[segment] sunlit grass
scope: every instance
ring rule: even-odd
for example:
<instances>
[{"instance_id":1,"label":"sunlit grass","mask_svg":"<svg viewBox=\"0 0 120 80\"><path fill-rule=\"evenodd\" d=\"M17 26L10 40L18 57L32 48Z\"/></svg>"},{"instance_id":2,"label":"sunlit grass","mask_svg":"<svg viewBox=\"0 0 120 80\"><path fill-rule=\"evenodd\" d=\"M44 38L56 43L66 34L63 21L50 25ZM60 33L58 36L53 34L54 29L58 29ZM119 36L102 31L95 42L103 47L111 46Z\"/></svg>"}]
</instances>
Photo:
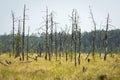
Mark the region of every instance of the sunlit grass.
<instances>
[{"instance_id":1,"label":"sunlit grass","mask_svg":"<svg viewBox=\"0 0 120 80\"><path fill-rule=\"evenodd\" d=\"M14 57L12 57L10 58L8 54L4 54L0 55L0 61L4 63L5 63L5 60L11 61L11 64L7 66L0 64L0 80L103 80L101 79L110 80L120 80L120 55L118 54L113 54L112 58L109 54L107 57L107 61L104 61L103 58L103 54L100 58L97 53L95 56L95 61L90 55L90 62L85 61L86 54L82 54L81 57L81 64L76 66L75 68L74 64L74 60L71 62L69 58L67 62L66 63L65 56L60 59L58 56L58 61L55 60L55 57L52 58L52 61L48 61L44 59L44 57L41 58L40 56L37 61L38 62L34 61L36 60L30 59L27 61L19 61L19 58L14 59ZM83 67L87 68L85 69L87 70L83 72ZM31 55L29 56L33 56L35 55Z\"/></svg>"}]
</instances>

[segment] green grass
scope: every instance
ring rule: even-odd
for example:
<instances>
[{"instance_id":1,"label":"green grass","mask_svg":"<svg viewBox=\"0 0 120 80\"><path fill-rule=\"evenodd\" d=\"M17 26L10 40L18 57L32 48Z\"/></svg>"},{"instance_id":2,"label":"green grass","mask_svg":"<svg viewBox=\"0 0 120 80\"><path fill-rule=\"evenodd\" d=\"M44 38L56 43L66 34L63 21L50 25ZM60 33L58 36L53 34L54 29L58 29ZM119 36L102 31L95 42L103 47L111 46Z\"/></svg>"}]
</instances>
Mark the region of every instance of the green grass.
<instances>
[{"instance_id":1,"label":"green grass","mask_svg":"<svg viewBox=\"0 0 120 80\"><path fill-rule=\"evenodd\" d=\"M97 56L97 54L95 55L95 59L94 61L90 55L90 59L91 59L89 63L86 61L85 60L86 55L84 54L81 55L81 64L76 66L75 68L74 63L74 59L71 63L70 58L66 63L65 58L66 57L62 57L61 60L55 61L55 57L53 57L52 61L46 61L43 56L42 58L39 57L37 62L32 59L29 59L29 61L19 61L19 58L14 59L12 56L10 59L8 54L4 54L0 55L0 61L4 63L5 63L5 60L11 61L13 63L7 66L3 66L5 65L0 64L0 80L120 80L120 55L118 54L114 54L114 57L112 57L109 55L107 56L107 60L105 61L103 61L103 54L101 58ZM86 71L84 73L83 70L83 65L86 69Z\"/></svg>"}]
</instances>

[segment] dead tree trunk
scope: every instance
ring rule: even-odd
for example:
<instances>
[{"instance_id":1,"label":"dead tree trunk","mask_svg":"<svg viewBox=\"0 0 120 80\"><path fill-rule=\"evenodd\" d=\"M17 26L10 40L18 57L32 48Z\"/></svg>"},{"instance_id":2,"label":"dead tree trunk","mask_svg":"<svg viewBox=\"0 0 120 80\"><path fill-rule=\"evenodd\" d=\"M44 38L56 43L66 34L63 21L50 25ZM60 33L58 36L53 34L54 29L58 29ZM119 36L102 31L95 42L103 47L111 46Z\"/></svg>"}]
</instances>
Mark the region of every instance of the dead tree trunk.
<instances>
[{"instance_id":1,"label":"dead tree trunk","mask_svg":"<svg viewBox=\"0 0 120 80\"><path fill-rule=\"evenodd\" d=\"M94 27L93 36L93 42L92 55L94 59L95 50L95 46L96 38L96 23L94 19L93 14L91 8L90 9L90 13Z\"/></svg>"},{"instance_id":2,"label":"dead tree trunk","mask_svg":"<svg viewBox=\"0 0 120 80\"><path fill-rule=\"evenodd\" d=\"M73 17L74 15L74 11L73 9L72 16L72 28L71 41L71 61L72 63L73 53L73 42L74 30L74 24L73 19L74 21Z\"/></svg>"},{"instance_id":3,"label":"dead tree trunk","mask_svg":"<svg viewBox=\"0 0 120 80\"><path fill-rule=\"evenodd\" d=\"M51 28L50 26L51 32L50 37L50 41L51 49L50 47L51 51L51 54L49 54L49 60L51 60L51 56L53 53L53 13L51 13Z\"/></svg>"},{"instance_id":4,"label":"dead tree trunk","mask_svg":"<svg viewBox=\"0 0 120 80\"><path fill-rule=\"evenodd\" d=\"M21 39L20 30L20 21L19 19L18 28L18 32L16 36L15 37L15 43L16 47L15 45L16 49L15 58L20 56L20 51L21 45L20 47L21 43Z\"/></svg>"},{"instance_id":5,"label":"dead tree trunk","mask_svg":"<svg viewBox=\"0 0 120 80\"><path fill-rule=\"evenodd\" d=\"M100 35L99 39L100 39L99 47L100 49L99 53L99 57L101 57L101 53L102 45L102 34L101 36L102 33L101 28L99 33Z\"/></svg>"},{"instance_id":6,"label":"dead tree trunk","mask_svg":"<svg viewBox=\"0 0 120 80\"><path fill-rule=\"evenodd\" d=\"M57 50L57 46L58 48L57 43L57 26L55 26L55 48L56 60L57 62L57 55L58 57Z\"/></svg>"},{"instance_id":7,"label":"dead tree trunk","mask_svg":"<svg viewBox=\"0 0 120 80\"><path fill-rule=\"evenodd\" d=\"M73 41L71 36L71 51L70 60L72 63L73 55L73 43L72 45ZM73 34L73 33L72 32L72 34Z\"/></svg>"},{"instance_id":8,"label":"dead tree trunk","mask_svg":"<svg viewBox=\"0 0 120 80\"><path fill-rule=\"evenodd\" d=\"M60 37L60 48L59 59L61 59L61 55L63 54L62 43L62 33L59 33Z\"/></svg>"},{"instance_id":9,"label":"dead tree trunk","mask_svg":"<svg viewBox=\"0 0 120 80\"><path fill-rule=\"evenodd\" d=\"M24 62L24 43L25 31L25 17L26 13L25 15L26 7L26 5L24 5L23 18L23 27L22 40L22 59Z\"/></svg>"},{"instance_id":10,"label":"dead tree trunk","mask_svg":"<svg viewBox=\"0 0 120 80\"><path fill-rule=\"evenodd\" d=\"M75 61L73 62L75 62L75 66L77 66L77 56L76 58L77 54L77 35L78 23L78 18L77 11L75 10L73 10L73 14L75 15L72 15L72 21L74 25L73 26L73 35L74 47L75 54L74 57Z\"/></svg>"},{"instance_id":11,"label":"dead tree trunk","mask_svg":"<svg viewBox=\"0 0 120 80\"><path fill-rule=\"evenodd\" d=\"M47 60L47 55L49 51L48 38L49 40L48 35L48 9L46 9L46 49L45 60Z\"/></svg>"},{"instance_id":12,"label":"dead tree trunk","mask_svg":"<svg viewBox=\"0 0 120 80\"><path fill-rule=\"evenodd\" d=\"M78 61L79 66L80 64L81 58L80 60L81 54L81 30L80 28L78 34L79 32L79 52Z\"/></svg>"},{"instance_id":13,"label":"dead tree trunk","mask_svg":"<svg viewBox=\"0 0 120 80\"><path fill-rule=\"evenodd\" d=\"M67 49L68 45L67 47L68 43L66 42L67 40L67 33L65 33L65 38L64 36L65 41L64 39L65 48L65 52L66 58L66 63L68 60L68 53Z\"/></svg>"},{"instance_id":14,"label":"dead tree trunk","mask_svg":"<svg viewBox=\"0 0 120 80\"><path fill-rule=\"evenodd\" d=\"M15 19L13 11L11 11L12 15L12 19L13 29L13 45L12 43L13 49L13 55L15 55L14 52L14 26L15 20L13 19ZM11 53L9 56L11 57Z\"/></svg>"},{"instance_id":15,"label":"dead tree trunk","mask_svg":"<svg viewBox=\"0 0 120 80\"><path fill-rule=\"evenodd\" d=\"M42 55L42 46L40 42L39 43L38 47L38 51L40 58Z\"/></svg>"},{"instance_id":16,"label":"dead tree trunk","mask_svg":"<svg viewBox=\"0 0 120 80\"><path fill-rule=\"evenodd\" d=\"M28 61L28 57L29 49L29 34L30 26L28 29L27 41L27 59Z\"/></svg>"},{"instance_id":17,"label":"dead tree trunk","mask_svg":"<svg viewBox=\"0 0 120 80\"><path fill-rule=\"evenodd\" d=\"M107 57L108 51L108 32L109 20L109 13L107 17L106 29L104 42L105 44L105 51L104 60L105 62Z\"/></svg>"}]
</instances>

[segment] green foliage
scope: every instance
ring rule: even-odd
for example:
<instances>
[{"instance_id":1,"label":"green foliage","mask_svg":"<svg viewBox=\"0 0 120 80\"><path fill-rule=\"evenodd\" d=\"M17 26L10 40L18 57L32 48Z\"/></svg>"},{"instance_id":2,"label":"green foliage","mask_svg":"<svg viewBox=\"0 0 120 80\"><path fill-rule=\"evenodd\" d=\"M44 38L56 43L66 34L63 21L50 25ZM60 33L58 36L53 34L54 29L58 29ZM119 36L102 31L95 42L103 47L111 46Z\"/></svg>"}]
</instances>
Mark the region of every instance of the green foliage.
<instances>
[{"instance_id":1,"label":"green foliage","mask_svg":"<svg viewBox=\"0 0 120 80\"><path fill-rule=\"evenodd\" d=\"M112 30L108 31L108 52L111 53L109 52L119 53L120 51L120 38L119 33L120 35L120 30L118 29L114 30ZM39 45L40 42L42 48L42 52L45 52L45 33L41 33L41 34L38 38L38 36L34 34L30 35L29 40L29 47L30 51L35 52L37 51L37 48ZM82 37L81 47L81 51L84 52L89 52L92 47L92 45L93 35L92 37L93 32L85 32L80 35L82 35L81 39ZM99 31L101 30L97 30L96 33L95 49L95 52L100 52L101 49L101 52L104 52L104 45L105 31L103 30ZM5 52L3 53L11 51L12 53L12 35L3 35L1 36L0 37L0 43L2 43L2 52ZM71 34L65 34L64 32L60 32L62 33L61 39L62 38L63 48L65 52L65 47L67 44L67 48L70 53L71 47ZM59 34L61 33L57 33L57 41L58 51L60 48L60 36ZM55 47L55 34L53 34L53 50ZM25 49L26 51L26 46L27 37L25 37ZM79 43L77 43L77 51L79 51ZM79 35L77 35L77 40L79 40ZM66 43L64 43L64 39L67 39ZM66 35L66 38L63 37ZM101 32L101 36L100 38L100 34ZM101 48L100 46L101 43ZM101 41L100 39L101 37ZM50 34L49 35L50 37Z\"/></svg>"}]
</instances>

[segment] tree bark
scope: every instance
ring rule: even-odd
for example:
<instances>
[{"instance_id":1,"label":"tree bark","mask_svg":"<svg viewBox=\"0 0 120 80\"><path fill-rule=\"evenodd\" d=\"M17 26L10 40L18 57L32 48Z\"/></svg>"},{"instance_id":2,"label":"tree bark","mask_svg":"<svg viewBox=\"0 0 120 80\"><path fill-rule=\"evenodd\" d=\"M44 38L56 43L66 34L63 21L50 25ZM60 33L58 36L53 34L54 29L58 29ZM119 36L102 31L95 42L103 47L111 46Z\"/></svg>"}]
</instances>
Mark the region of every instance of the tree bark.
<instances>
[{"instance_id":1,"label":"tree bark","mask_svg":"<svg viewBox=\"0 0 120 80\"><path fill-rule=\"evenodd\" d=\"M109 20L109 13L107 17L106 29L104 42L105 44L105 50L104 61L106 61L108 52L108 32Z\"/></svg>"},{"instance_id":2,"label":"tree bark","mask_svg":"<svg viewBox=\"0 0 120 80\"><path fill-rule=\"evenodd\" d=\"M23 27L22 40L22 59L24 62L24 43L25 31L25 17L26 5L24 5L23 18Z\"/></svg>"}]
</instances>

